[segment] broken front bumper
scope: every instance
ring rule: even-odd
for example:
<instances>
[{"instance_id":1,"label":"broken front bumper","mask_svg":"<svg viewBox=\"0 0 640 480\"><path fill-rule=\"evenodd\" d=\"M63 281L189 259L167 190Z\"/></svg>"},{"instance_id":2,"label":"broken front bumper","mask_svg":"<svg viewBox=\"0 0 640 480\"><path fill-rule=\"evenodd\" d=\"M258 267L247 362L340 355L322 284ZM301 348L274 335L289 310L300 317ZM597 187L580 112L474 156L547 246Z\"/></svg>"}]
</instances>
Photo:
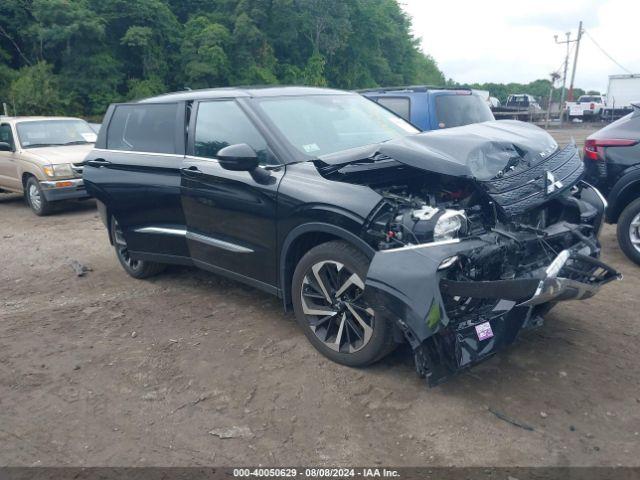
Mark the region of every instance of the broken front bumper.
<instances>
[{"instance_id":1,"label":"broken front bumper","mask_svg":"<svg viewBox=\"0 0 640 480\"><path fill-rule=\"evenodd\" d=\"M599 255L599 247L592 241L582 241L577 235L575 244L561 252L546 266L512 279L489 281L454 281L446 278L446 271L461 257L474 255L485 250L492 252L496 245L517 242L489 234L483 237L461 241L457 240L413 246L378 252L372 260L367 277L365 293L369 304L380 314L396 322L413 348L418 372L426 377L430 386L436 385L453 374L480 361L513 342L521 330L542 324L542 317L557 301L580 300L593 296L603 284L622 277L614 269L594 258ZM555 226L554 235L572 235L572 226L567 225L559 229Z\"/></svg>"}]
</instances>

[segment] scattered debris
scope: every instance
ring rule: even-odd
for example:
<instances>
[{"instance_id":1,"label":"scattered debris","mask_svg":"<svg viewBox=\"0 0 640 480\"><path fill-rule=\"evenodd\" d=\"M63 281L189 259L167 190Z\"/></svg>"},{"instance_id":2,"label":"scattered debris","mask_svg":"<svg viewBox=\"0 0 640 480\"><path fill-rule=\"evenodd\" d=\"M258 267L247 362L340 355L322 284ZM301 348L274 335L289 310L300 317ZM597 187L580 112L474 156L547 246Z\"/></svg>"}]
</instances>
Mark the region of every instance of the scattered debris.
<instances>
[{"instance_id":1,"label":"scattered debris","mask_svg":"<svg viewBox=\"0 0 640 480\"><path fill-rule=\"evenodd\" d=\"M80 370L81 368L81 366L79 365L75 365L73 369L74 370Z\"/></svg>"},{"instance_id":2,"label":"scattered debris","mask_svg":"<svg viewBox=\"0 0 640 480\"><path fill-rule=\"evenodd\" d=\"M73 260L69 263L73 269L78 277L86 276L85 275L89 272L93 270L89 267L82 264L78 261L77 260Z\"/></svg>"},{"instance_id":3,"label":"scattered debris","mask_svg":"<svg viewBox=\"0 0 640 480\"><path fill-rule=\"evenodd\" d=\"M212 435L221 438L219 439L242 438L253 438L253 432L246 426L231 426L231 427L215 429L208 432Z\"/></svg>"},{"instance_id":4,"label":"scattered debris","mask_svg":"<svg viewBox=\"0 0 640 480\"><path fill-rule=\"evenodd\" d=\"M211 395L210 393L205 393L197 398L196 400L182 404L170 412L172 414L184 408L189 405L194 406L203 401L208 399Z\"/></svg>"},{"instance_id":5,"label":"scattered debris","mask_svg":"<svg viewBox=\"0 0 640 480\"><path fill-rule=\"evenodd\" d=\"M566 371L559 371L559 375L562 377L567 377L568 375Z\"/></svg>"},{"instance_id":6,"label":"scattered debris","mask_svg":"<svg viewBox=\"0 0 640 480\"><path fill-rule=\"evenodd\" d=\"M138 337L137 336L137 332L135 331L134 331L131 333L131 337L134 338Z\"/></svg>"},{"instance_id":7,"label":"scattered debris","mask_svg":"<svg viewBox=\"0 0 640 480\"><path fill-rule=\"evenodd\" d=\"M530 431L536 430L531 426L527 424L511 418L500 412L490 407L488 410L498 418L506 422L523 429Z\"/></svg>"},{"instance_id":8,"label":"scattered debris","mask_svg":"<svg viewBox=\"0 0 640 480\"><path fill-rule=\"evenodd\" d=\"M569 427L570 431L576 431L576 427L574 425L570 425Z\"/></svg>"},{"instance_id":9,"label":"scattered debris","mask_svg":"<svg viewBox=\"0 0 640 480\"><path fill-rule=\"evenodd\" d=\"M151 391L146 393L140 398L145 401L156 401L161 400L161 398L160 394L156 391Z\"/></svg>"},{"instance_id":10,"label":"scattered debris","mask_svg":"<svg viewBox=\"0 0 640 480\"><path fill-rule=\"evenodd\" d=\"M548 414L546 412L542 411L541 410L540 415L543 418L547 418L548 416Z\"/></svg>"},{"instance_id":11,"label":"scattered debris","mask_svg":"<svg viewBox=\"0 0 640 480\"><path fill-rule=\"evenodd\" d=\"M178 340L174 339L171 339L170 337L169 342L172 343L178 343Z\"/></svg>"}]
</instances>

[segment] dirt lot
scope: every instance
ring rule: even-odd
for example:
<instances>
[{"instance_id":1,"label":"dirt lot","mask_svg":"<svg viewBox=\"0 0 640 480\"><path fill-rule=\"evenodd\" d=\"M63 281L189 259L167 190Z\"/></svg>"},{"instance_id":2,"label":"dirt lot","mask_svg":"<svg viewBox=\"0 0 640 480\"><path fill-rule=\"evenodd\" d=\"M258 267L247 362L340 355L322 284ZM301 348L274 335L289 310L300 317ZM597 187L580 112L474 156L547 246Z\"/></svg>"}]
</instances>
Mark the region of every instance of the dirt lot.
<instances>
[{"instance_id":1,"label":"dirt lot","mask_svg":"<svg viewBox=\"0 0 640 480\"><path fill-rule=\"evenodd\" d=\"M640 357L638 353L640 269L625 259L616 245L614 228L607 227L603 234L604 260L623 271L625 280L608 286L594 299L557 306L542 329L526 334L514 347L448 383L430 391L414 372L410 353L405 347L367 370L353 370L329 362L309 345L290 314L285 315L278 300L258 291L195 269L175 268L149 281L137 281L125 275L110 247L104 229L91 203L70 207L56 215L40 219L29 212L20 198L0 195L0 465L188 465L373 464L410 465L640 465ZM534 427L530 432L499 419L489 408ZM582 142L585 128L554 133L563 141L572 135ZM75 259L93 270L78 278L69 263Z\"/></svg>"}]
</instances>

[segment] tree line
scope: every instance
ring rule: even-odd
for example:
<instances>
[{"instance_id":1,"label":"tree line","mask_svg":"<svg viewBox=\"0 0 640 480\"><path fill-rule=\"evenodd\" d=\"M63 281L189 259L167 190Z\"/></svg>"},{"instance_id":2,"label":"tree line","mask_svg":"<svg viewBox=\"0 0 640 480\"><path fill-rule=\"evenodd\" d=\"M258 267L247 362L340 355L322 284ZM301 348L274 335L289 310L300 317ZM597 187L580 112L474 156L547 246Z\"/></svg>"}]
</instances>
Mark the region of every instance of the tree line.
<instances>
[{"instance_id":1,"label":"tree line","mask_svg":"<svg viewBox=\"0 0 640 480\"><path fill-rule=\"evenodd\" d=\"M12 114L65 114L96 118L101 116L109 103L136 99L175 90L235 85L280 84L300 84L353 89L383 85L424 84L442 84L446 81L432 58L422 53L410 31L411 21L395 0L1 0L0 5L0 100L9 104Z\"/></svg>"},{"instance_id":2,"label":"tree line","mask_svg":"<svg viewBox=\"0 0 640 480\"><path fill-rule=\"evenodd\" d=\"M10 112L24 115L63 114L99 119L109 103L132 100L170 91L233 85L300 84L348 89L415 84L459 86L488 90L503 102L509 93L529 93L542 99L548 98L550 82L542 79L526 84L501 84L493 83L464 85L445 79L434 59L420 50L418 40L411 35L411 19L404 13L396 0L1 0L0 5L0 101L8 103ZM560 98L556 87L553 99Z\"/></svg>"}]
</instances>

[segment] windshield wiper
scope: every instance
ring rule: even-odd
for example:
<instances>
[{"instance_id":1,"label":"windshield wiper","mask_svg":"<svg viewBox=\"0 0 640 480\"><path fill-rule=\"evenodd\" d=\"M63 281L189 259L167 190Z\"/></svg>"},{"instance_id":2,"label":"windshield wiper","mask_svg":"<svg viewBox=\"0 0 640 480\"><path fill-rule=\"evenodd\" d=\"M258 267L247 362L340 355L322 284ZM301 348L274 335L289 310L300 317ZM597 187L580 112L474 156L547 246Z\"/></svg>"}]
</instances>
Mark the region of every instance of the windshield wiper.
<instances>
[{"instance_id":1,"label":"windshield wiper","mask_svg":"<svg viewBox=\"0 0 640 480\"><path fill-rule=\"evenodd\" d=\"M65 146L69 145L73 145L86 144L92 143L94 142L89 142L84 140L82 141L74 141L61 144L56 144L59 145Z\"/></svg>"}]
</instances>

